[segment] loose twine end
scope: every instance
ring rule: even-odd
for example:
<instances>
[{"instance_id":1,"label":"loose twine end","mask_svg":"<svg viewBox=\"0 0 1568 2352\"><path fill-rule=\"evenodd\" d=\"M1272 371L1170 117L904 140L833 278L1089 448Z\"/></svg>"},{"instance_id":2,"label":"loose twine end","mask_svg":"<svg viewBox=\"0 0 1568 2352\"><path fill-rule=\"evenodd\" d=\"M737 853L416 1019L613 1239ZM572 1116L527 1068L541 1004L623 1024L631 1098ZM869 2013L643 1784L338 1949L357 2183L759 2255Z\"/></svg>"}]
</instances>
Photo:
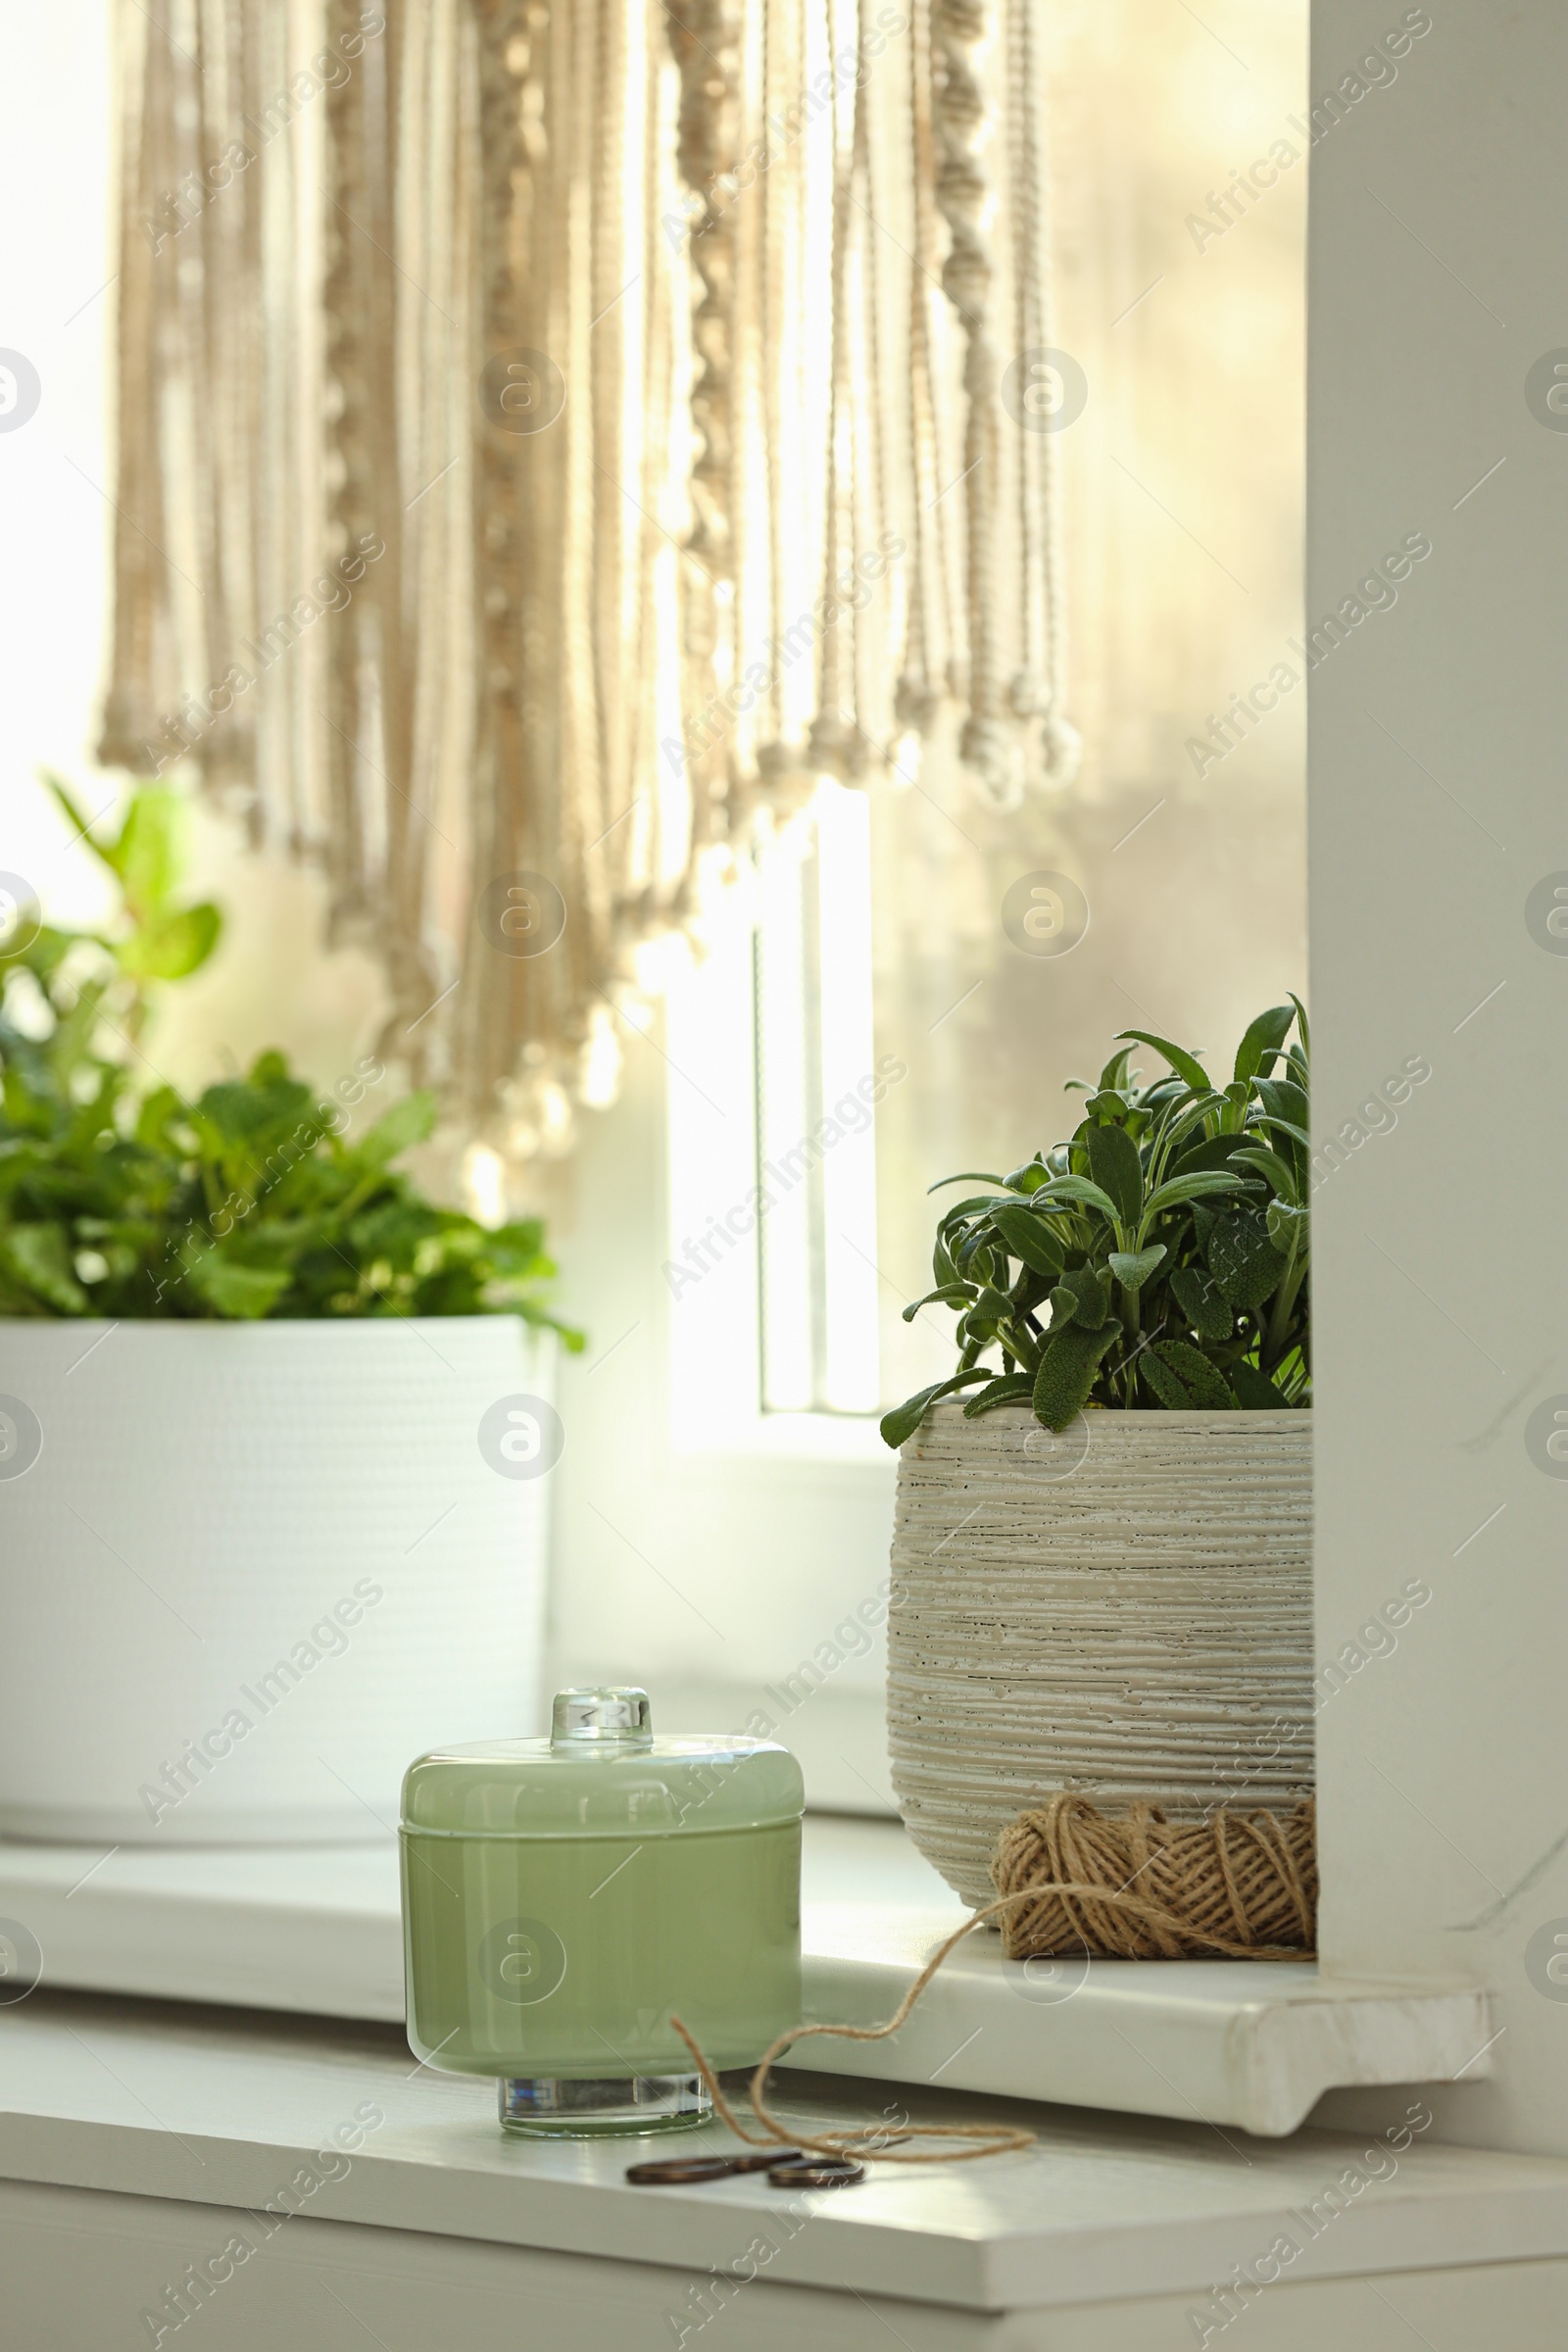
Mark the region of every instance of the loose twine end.
<instances>
[{"instance_id":1,"label":"loose twine end","mask_svg":"<svg viewBox=\"0 0 1568 2352\"><path fill-rule=\"evenodd\" d=\"M670 2019L724 2124L750 2147L787 2146L837 2159L921 2164L971 2160L1029 2149L1036 2135L1019 2126L929 2124L845 2126L810 2135L784 2125L766 2101L769 2073L795 2043L815 2035L872 2042L896 2034L950 1953L981 1925L998 1922L1008 1960L1073 1954L1130 1959L1207 1957L1253 1960L1313 1958L1318 1888L1313 1802L1305 1799L1283 1821L1265 1808L1245 1814L1220 1807L1200 1823L1170 1823L1159 1806L1137 1805L1121 1816L1106 1815L1084 1796L1060 1793L1013 1822L999 1838L992 1869L999 1894L939 1944L889 2020L877 2027L815 2023L795 2026L776 2037L750 2078L749 2101L761 2134L746 2130L696 2038L678 2016Z\"/></svg>"}]
</instances>

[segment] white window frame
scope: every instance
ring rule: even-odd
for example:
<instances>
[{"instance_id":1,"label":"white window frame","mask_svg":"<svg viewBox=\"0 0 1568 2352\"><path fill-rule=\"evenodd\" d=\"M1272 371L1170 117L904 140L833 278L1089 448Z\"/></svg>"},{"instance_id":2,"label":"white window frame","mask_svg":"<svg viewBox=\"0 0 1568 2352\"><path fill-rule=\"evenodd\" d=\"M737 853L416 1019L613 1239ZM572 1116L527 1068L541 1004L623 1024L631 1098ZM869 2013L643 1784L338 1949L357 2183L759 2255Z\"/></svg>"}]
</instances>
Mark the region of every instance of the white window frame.
<instances>
[{"instance_id":1,"label":"white window frame","mask_svg":"<svg viewBox=\"0 0 1568 2352\"><path fill-rule=\"evenodd\" d=\"M819 1101L802 1106L806 1073L789 1069L788 1102L769 1117L761 1056L771 1036L787 1050L796 1042L777 1010L770 1031L766 1004L766 943L789 923L790 869L804 846L795 834L763 847L753 885L737 890L701 957L672 981L664 1000L668 1209L670 1440L675 1452L885 1464L888 1457L877 1428L874 1110L888 1084L872 1048L869 889L856 938L854 855L826 876L823 908L836 905L840 953L828 961L823 992L843 1006L842 1020L821 1022ZM764 1322L768 1288L781 1286L781 1269L763 1254L770 1237L781 1237L782 1279L810 1284L814 1270L803 1229L812 1194L828 1230L819 1275L852 1288L849 1343L839 1340L838 1393L853 1400L831 1409L775 1409L765 1405ZM829 785L842 799L839 813L863 827L863 805ZM841 1359L870 1352L870 1368ZM788 962L787 935L777 960Z\"/></svg>"},{"instance_id":2,"label":"white window frame","mask_svg":"<svg viewBox=\"0 0 1568 2352\"><path fill-rule=\"evenodd\" d=\"M813 1808L891 1815L885 1734L885 1606L897 1458L880 1438L876 1414L762 1410L756 1216L758 1172L750 906L739 888L719 910L705 948L636 1020L645 1043L628 1041L625 1082L616 1104L585 1121L577 1157L577 1231L561 1235L562 1296L593 1334L587 1354L561 1364L559 1397L568 1441L555 1479L553 1646L557 1680L641 1680L653 1693L657 1718L677 1728L772 1728L801 1757ZM804 1704L795 1700L808 1665L818 1682ZM694 1274L685 1244L710 1237Z\"/></svg>"}]
</instances>

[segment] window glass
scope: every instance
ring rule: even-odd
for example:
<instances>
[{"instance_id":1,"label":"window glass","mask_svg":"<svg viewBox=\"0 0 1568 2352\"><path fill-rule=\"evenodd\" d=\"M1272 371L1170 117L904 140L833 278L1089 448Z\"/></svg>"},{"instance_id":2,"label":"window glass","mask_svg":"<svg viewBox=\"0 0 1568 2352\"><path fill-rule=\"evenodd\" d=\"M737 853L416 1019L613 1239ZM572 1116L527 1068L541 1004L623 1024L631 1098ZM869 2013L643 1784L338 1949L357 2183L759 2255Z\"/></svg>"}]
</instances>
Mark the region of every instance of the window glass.
<instances>
[{"instance_id":1,"label":"window glass","mask_svg":"<svg viewBox=\"0 0 1568 2352\"><path fill-rule=\"evenodd\" d=\"M1304 710L1301 594L1306 11L1300 0L1225 0L1199 13L1158 0L1067 0L1048 11L1058 342L1081 366L1089 392L1081 414L1059 436L1070 642L1067 712L1084 734L1078 781L1000 815L971 790L945 741L931 747L914 777L873 795L871 808L877 1040L909 1069L878 1108L882 1393L892 1399L951 1368L951 1315L930 1307L906 1327L900 1306L929 1287L933 1180L968 1167L1004 1172L1076 1123L1064 1080L1099 1074L1116 1031L1138 1025L1219 1054L1233 1046L1250 1016L1305 982Z\"/></svg>"}]
</instances>

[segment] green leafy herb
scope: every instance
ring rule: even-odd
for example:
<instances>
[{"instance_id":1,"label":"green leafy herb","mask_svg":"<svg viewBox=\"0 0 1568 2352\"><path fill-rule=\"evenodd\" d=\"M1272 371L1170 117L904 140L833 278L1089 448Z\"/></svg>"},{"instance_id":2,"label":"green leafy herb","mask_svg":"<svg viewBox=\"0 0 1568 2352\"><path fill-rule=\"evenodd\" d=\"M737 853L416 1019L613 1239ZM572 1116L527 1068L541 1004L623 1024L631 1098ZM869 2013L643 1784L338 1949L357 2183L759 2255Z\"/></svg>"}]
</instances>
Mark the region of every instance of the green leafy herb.
<instances>
[{"instance_id":1,"label":"green leafy herb","mask_svg":"<svg viewBox=\"0 0 1568 2352\"><path fill-rule=\"evenodd\" d=\"M1074 1080L1087 1097L1084 1119L1067 1143L1038 1152L1004 1178L979 1176L999 1191L967 1197L943 1212L934 1252L935 1301L957 1312L961 1369L884 1417L881 1434L895 1447L909 1438L937 1397L974 1385L963 1411L973 1416L1027 1397L1043 1424L1059 1431L1085 1407L1184 1410L1283 1409L1310 1404L1308 1036L1305 1014L1296 998L1254 1019L1237 1051L1232 1081L1216 1089L1199 1056L1152 1033L1125 1031L1096 1089ZM1170 1072L1145 1085L1130 1065L1134 1043L1153 1047Z\"/></svg>"},{"instance_id":2,"label":"green leafy herb","mask_svg":"<svg viewBox=\"0 0 1568 2352\"><path fill-rule=\"evenodd\" d=\"M25 923L0 957L0 1316L261 1319L515 1313L579 1350L584 1341L545 1303L554 1269L537 1219L485 1228L461 1211L433 1204L394 1162L434 1129L437 1104L426 1093L407 1094L356 1136L349 1115L386 1077L373 1055L326 1094L296 1077L276 1052L187 1102L169 1084L145 1089L139 1045L154 986L200 969L221 937L218 906L179 901L186 804L164 786L138 786L117 837L106 845L65 786L48 779L64 813L119 883L122 910L102 931L76 932Z\"/></svg>"},{"instance_id":3,"label":"green leafy herb","mask_svg":"<svg viewBox=\"0 0 1568 2352\"><path fill-rule=\"evenodd\" d=\"M1038 1419L1054 1430L1063 1430L1089 1400L1102 1358L1119 1335L1119 1326L1111 1320L1095 1330L1073 1322L1052 1333L1040 1356L1032 1393L1033 1407Z\"/></svg>"}]
</instances>

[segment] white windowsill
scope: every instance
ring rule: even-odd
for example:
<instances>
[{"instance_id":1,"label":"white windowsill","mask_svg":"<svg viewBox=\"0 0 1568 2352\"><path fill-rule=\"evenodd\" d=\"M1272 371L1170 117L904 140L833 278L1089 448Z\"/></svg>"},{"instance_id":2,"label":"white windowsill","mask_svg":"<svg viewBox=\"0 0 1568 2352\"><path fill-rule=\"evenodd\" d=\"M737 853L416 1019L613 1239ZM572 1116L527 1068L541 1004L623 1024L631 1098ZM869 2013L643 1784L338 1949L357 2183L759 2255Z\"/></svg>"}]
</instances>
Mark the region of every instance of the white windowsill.
<instances>
[{"instance_id":1,"label":"white windowsill","mask_svg":"<svg viewBox=\"0 0 1568 2352\"><path fill-rule=\"evenodd\" d=\"M983 1929L954 1954L895 2040L871 2043L814 2039L799 2049L797 2064L813 2071L1227 2125L1269 2136L1293 2132L1331 2087L1482 2080L1491 2071L1485 1997L1473 1989L1325 1982L1312 1964L1092 1963L1078 1984L1050 1964L1004 1962L996 1936ZM396 1856L391 1845L287 1849L121 1849L94 1870L90 1848L0 1844L0 1913L26 1923L45 1952L45 1984L393 2023L404 2016ZM965 1913L896 1824L815 1817L808 1819L803 1937L808 2018L864 2026L889 2017L929 1952Z\"/></svg>"},{"instance_id":2,"label":"white windowsill","mask_svg":"<svg viewBox=\"0 0 1568 2352\"><path fill-rule=\"evenodd\" d=\"M323 2223L592 2258L606 2267L590 2294L612 2313L645 2281L653 2317L638 2342L666 2338L659 2304L682 2306L689 2276L729 2269L760 2230L775 2253L760 2292L813 2285L815 2324L782 2298L795 2332L743 2333L745 2343L881 2341L850 2299L888 2298L902 2339L921 2347L981 2342L954 2314L1079 2309L1080 2321L1051 2342L1107 2345L1103 2325L1082 2328L1086 2308L1137 2309L1128 2298L1196 2297L1288 2233L1299 2252L1285 2298L1322 2282L1436 2272L1422 2308L1456 2276L1494 2342L1515 2288L1502 2270L1568 2254L1568 2163L1412 2140L1339 2211L1324 2208L1325 2186L1365 2161L1366 2137L1309 2131L1291 2143L1220 2141L1205 2127L1078 2115L924 2091L900 2100L912 2119L1020 2121L1037 2135L1029 2150L956 2170L877 2168L855 2193L796 2195L797 2226L783 2230L780 2195L759 2177L655 2191L627 2186L622 2172L647 2144L540 2145L501 2134L491 2085L416 2069L388 2030L43 1994L6 2014L0 2036L0 2180L67 2191L40 2204L37 2189L0 2188L0 2216L90 2231L98 2245L163 2233L142 2273L215 2250L236 2226L255 2241L265 2210L300 2212L307 2238L283 2241L290 2260L344 2261L344 2240L313 2230ZM801 2129L875 2114L858 2084L795 2077L779 2086L779 2108ZM1190 2339L1180 2301L1150 2323L1113 2340L1142 2345ZM1387 2296L1361 2318L1354 2345L1388 2341ZM352 2254L357 2297L398 2248ZM684 2152L735 2144L716 2127L680 2136ZM353 2159L324 2166L316 2153L347 2126ZM93 2191L123 2198L122 2219L108 2219Z\"/></svg>"}]
</instances>

